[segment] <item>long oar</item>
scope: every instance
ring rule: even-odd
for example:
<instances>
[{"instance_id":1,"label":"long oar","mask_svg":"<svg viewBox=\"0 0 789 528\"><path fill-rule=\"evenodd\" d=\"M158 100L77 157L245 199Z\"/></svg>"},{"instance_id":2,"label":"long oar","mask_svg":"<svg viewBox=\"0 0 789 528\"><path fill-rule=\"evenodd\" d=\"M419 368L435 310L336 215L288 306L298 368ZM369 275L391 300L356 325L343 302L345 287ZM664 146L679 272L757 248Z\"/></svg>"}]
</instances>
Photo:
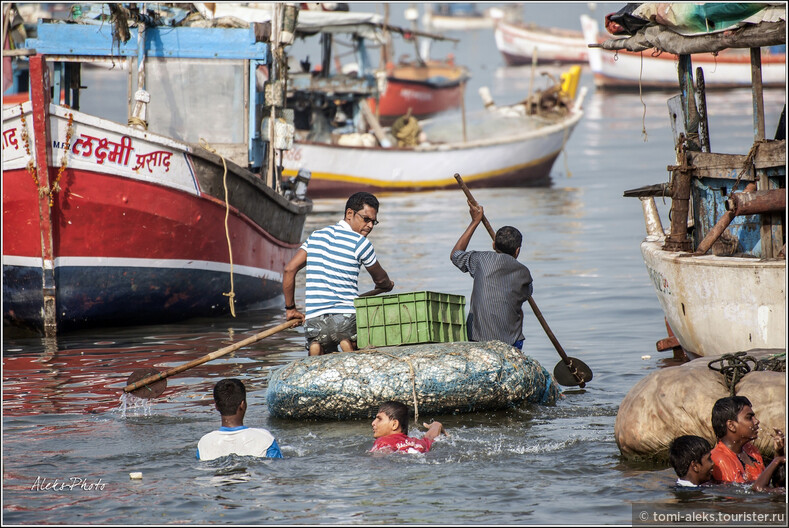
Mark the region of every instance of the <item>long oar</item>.
<instances>
[{"instance_id":1,"label":"long oar","mask_svg":"<svg viewBox=\"0 0 789 528\"><path fill-rule=\"evenodd\" d=\"M536 317L550 340L562 359L554 369L554 375L557 382L564 386L578 386L584 389L585 383L592 380L593 374L590 368L580 360L568 357L542 315L532 296L530 296L528 301ZM470 203L475 206L479 206L460 175L456 173L454 176ZM495 232L486 217L483 215L482 222L491 237L495 241Z\"/></svg>"},{"instance_id":2,"label":"long oar","mask_svg":"<svg viewBox=\"0 0 789 528\"><path fill-rule=\"evenodd\" d=\"M166 378L225 355L281 331L302 324L298 319L293 319L267 330L189 362L162 372L158 372L154 369L138 369L129 376L124 392L131 393L137 397L146 399L158 397L166 389Z\"/></svg>"}]
</instances>

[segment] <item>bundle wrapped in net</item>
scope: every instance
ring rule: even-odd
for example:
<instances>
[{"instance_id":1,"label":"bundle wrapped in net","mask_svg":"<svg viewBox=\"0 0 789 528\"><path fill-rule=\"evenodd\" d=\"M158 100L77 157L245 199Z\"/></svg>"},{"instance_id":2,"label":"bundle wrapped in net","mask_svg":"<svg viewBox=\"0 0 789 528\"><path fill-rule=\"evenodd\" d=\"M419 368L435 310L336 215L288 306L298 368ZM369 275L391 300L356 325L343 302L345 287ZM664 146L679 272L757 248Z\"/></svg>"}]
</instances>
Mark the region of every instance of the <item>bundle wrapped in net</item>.
<instances>
[{"instance_id":1,"label":"bundle wrapped in net","mask_svg":"<svg viewBox=\"0 0 789 528\"><path fill-rule=\"evenodd\" d=\"M272 372L268 381L267 400L270 414L275 417L301 419L339 419L374 417L380 403L390 400L399 401L415 409L415 413L445 414L504 409L526 403L554 403L560 392L550 373L537 362L513 347L499 341L439 343L369 349L310 357L297 360Z\"/></svg>"}]
</instances>

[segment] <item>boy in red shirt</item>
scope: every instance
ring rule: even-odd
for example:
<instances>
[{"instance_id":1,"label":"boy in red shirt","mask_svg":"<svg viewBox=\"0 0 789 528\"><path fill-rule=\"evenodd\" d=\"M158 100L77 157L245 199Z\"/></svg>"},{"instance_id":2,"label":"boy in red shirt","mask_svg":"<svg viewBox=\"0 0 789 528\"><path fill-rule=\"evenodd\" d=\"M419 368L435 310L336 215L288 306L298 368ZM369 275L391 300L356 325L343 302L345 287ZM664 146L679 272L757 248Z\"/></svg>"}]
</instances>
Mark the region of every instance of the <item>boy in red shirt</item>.
<instances>
[{"instance_id":1,"label":"boy in red shirt","mask_svg":"<svg viewBox=\"0 0 789 528\"><path fill-rule=\"evenodd\" d=\"M759 421L756 417L749 400L742 396L733 396L719 399L714 405L712 412L712 426L718 441L711 454L715 467L713 471L713 478L720 482L752 483L755 490L760 491L768 487L772 474L780 464L785 462L784 449L784 434L776 428L774 436L776 456L766 468L761 455L752 442L759 436Z\"/></svg>"},{"instance_id":2,"label":"boy in red shirt","mask_svg":"<svg viewBox=\"0 0 789 528\"><path fill-rule=\"evenodd\" d=\"M410 453L427 453L430 449L435 438L444 430L440 422L435 421L430 424L422 424L429 429L421 439L412 438L407 436L408 430L408 407L400 402L390 401L380 404L378 413L372 423L373 432L375 441L371 451L402 451Z\"/></svg>"}]
</instances>

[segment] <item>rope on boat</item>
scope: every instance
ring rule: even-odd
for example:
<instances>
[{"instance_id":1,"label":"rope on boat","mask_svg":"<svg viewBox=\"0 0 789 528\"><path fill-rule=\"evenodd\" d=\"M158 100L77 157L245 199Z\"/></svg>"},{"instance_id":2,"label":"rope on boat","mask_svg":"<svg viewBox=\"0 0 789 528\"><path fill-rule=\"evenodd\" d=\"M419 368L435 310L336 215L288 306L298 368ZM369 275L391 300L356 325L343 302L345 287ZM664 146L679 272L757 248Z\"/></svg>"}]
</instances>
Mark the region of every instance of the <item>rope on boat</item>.
<instances>
[{"instance_id":1,"label":"rope on boat","mask_svg":"<svg viewBox=\"0 0 789 528\"><path fill-rule=\"evenodd\" d=\"M130 116L128 119L128 125L133 126L141 126L146 130L148 129L148 125L147 121L141 119L141 118L134 116Z\"/></svg>"},{"instance_id":2,"label":"rope on boat","mask_svg":"<svg viewBox=\"0 0 789 528\"><path fill-rule=\"evenodd\" d=\"M199 139L201 147L219 156L222 160L224 172L223 175L223 183L225 195L225 207L226 211L224 223L226 238L228 245L230 268L230 292L226 293L223 292L223 295L229 298L229 304L232 317L236 317L234 305L234 299L235 295L234 290L233 260L231 239L229 233L228 221L230 209L229 206L229 195L227 183L227 168L225 158L209 145L203 137Z\"/></svg>"}]
</instances>

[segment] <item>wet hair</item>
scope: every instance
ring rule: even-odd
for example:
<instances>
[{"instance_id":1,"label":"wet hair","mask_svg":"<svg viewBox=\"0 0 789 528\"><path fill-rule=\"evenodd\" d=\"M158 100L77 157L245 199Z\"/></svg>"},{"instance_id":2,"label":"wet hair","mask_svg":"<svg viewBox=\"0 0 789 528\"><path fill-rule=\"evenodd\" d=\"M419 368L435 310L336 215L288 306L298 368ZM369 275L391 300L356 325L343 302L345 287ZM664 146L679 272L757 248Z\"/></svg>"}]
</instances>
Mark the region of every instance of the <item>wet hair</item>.
<instances>
[{"instance_id":1,"label":"wet hair","mask_svg":"<svg viewBox=\"0 0 789 528\"><path fill-rule=\"evenodd\" d=\"M244 384L238 379L233 378L229 379L223 379L216 383L213 392L214 399L217 409L222 416L230 416L236 414L241 403L246 400L246 392Z\"/></svg>"},{"instance_id":2,"label":"wet hair","mask_svg":"<svg viewBox=\"0 0 789 528\"><path fill-rule=\"evenodd\" d=\"M517 250L521 247L522 241L522 236L519 230L511 226L504 226L497 231L495 237L495 248L499 251L514 256Z\"/></svg>"},{"instance_id":3,"label":"wet hair","mask_svg":"<svg viewBox=\"0 0 789 528\"><path fill-rule=\"evenodd\" d=\"M364 205L368 205L377 211L379 210L379 202L373 194L366 192L357 192L349 197L346 203L345 210L347 211L349 208L355 212L357 212L363 209Z\"/></svg>"},{"instance_id":4,"label":"wet hair","mask_svg":"<svg viewBox=\"0 0 789 528\"><path fill-rule=\"evenodd\" d=\"M408 434L409 409L405 404L395 401L388 401L383 403L379 407L379 412L385 414L391 420L398 420L400 427L400 431L404 434Z\"/></svg>"},{"instance_id":5,"label":"wet hair","mask_svg":"<svg viewBox=\"0 0 789 528\"><path fill-rule=\"evenodd\" d=\"M745 396L732 396L722 398L716 401L713 407L711 417L713 431L718 439L722 439L727 434L727 422L730 420L736 421L738 415L745 406L752 406L751 402Z\"/></svg>"},{"instance_id":6,"label":"wet hair","mask_svg":"<svg viewBox=\"0 0 789 528\"><path fill-rule=\"evenodd\" d=\"M708 441L701 437L693 435L686 435L676 438L671 444L669 450L669 460L676 473L679 478L683 478L687 475L692 462L700 463L703 456L711 451L711 447Z\"/></svg>"}]
</instances>

